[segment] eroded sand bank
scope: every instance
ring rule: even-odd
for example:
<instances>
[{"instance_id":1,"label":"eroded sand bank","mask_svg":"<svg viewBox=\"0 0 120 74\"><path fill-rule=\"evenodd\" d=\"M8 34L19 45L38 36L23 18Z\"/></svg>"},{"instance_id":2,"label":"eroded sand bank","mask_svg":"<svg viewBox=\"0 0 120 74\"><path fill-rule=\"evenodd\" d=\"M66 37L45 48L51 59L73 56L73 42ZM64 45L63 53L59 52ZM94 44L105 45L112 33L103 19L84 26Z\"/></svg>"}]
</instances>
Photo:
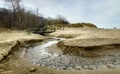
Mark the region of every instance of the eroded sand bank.
<instances>
[{"instance_id":1,"label":"eroded sand bank","mask_svg":"<svg viewBox=\"0 0 120 74\"><path fill-rule=\"evenodd\" d=\"M13 51L12 48L13 48L17 45L26 45L28 43L32 43L41 41L46 38L40 35L34 34L29 34L28 32L24 31L15 31L7 30L9 31L4 31L0 32L0 60L1 60L6 56L12 51Z\"/></svg>"}]
</instances>

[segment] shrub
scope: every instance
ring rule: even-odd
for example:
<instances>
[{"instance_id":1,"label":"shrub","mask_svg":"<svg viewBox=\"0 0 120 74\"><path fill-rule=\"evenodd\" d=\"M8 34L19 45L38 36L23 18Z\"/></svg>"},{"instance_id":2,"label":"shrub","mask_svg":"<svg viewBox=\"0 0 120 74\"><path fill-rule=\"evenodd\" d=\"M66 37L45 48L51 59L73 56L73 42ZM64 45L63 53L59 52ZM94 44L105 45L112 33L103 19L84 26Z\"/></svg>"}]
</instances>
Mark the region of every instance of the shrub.
<instances>
[{"instance_id":1,"label":"shrub","mask_svg":"<svg viewBox=\"0 0 120 74\"><path fill-rule=\"evenodd\" d=\"M93 28L97 28L97 26L91 23L76 23L67 25L65 26L69 27L76 27L74 28L79 27L88 27Z\"/></svg>"}]
</instances>

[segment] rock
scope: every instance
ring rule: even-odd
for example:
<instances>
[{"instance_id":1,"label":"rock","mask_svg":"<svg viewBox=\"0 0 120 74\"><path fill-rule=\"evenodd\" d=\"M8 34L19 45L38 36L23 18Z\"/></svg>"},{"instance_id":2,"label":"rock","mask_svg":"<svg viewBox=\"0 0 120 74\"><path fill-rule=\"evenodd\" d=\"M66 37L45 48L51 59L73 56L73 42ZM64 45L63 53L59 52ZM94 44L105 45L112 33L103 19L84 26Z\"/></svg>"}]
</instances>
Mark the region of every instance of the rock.
<instances>
[{"instance_id":1,"label":"rock","mask_svg":"<svg viewBox=\"0 0 120 74\"><path fill-rule=\"evenodd\" d=\"M79 70L83 70L82 69L80 66L76 66L75 69Z\"/></svg>"},{"instance_id":2,"label":"rock","mask_svg":"<svg viewBox=\"0 0 120 74\"><path fill-rule=\"evenodd\" d=\"M63 69L66 70L67 68L67 66L63 66Z\"/></svg>"},{"instance_id":3,"label":"rock","mask_svg":"<svg viewBox=\"0 0 120 74\"><path fill-rule=\"evenodd\" d=\"M69 70L73 70L73 68L71 67L66 68Z\"/></svg>"},{"instance_id":4,"label":"rock","mask_svg":"<svg viewBox=\"0 0 120 74\"><path fill-rule=\"evenodd\" d=\"M53 65L51 65L51 68L55 69L56 67Z\"/></svg>"},{"instance_id":5,"label":"rock","mask_svg":"<svg viewBox=\"0 0 120 74\"><path fill-rule=\"evenodd\" d=\"M83 69L88 69L88 66L84 65L86 66L83 66Z\"/></svg>"},{"instance_id":6,"label":"rock","mask_svg":"<svg viewBox=\"0 0 120 74\"><path fill-rule=\"evenodd\" d=\"M105 66L109 69L115 69L117 67L114 65L108 64L110 65Z\"/></svg>"},{"instance_id":7,"label":"rock","mask_svg":"<svg viewBox=\"0 0 120 74\"><path fill-rule=\"evenodd\" d=\"M62 66L57 68L62 69L66 70L67 68L67 66Z\"/></svg>"},{"instance_id":8,"label":"rock","mask_svg":"<svg viewBox=\"0 0 120 74\"><path fill-rule=\"evenodd\" d=\"M31 72L35 72L36 70L37 69L33 67L28 70Z\"/></svg>"},{"instance_id":9,"label":"rock","mask_svg":"<svg viewBox=\"0 0 120 74\"><path fill-rule=\"evenodd\" d=\"M89 70L93 70L95 68L89 67L88 68Z\"/></svg>"},{"instance_id":10,"label":"rock","mask_svg":"<svg viewBox=\"0 0 120 74\"><path fill-rule=\"evenodd\" d=\"M45 67L44 63L43 65L42 63L41 66Z\"/></svg>"},{"instance_id":11,"label":"rock","mask_svg":"<svg viewBox=\"0 0 120 74\"><path fill-rule=\"evenodd\" d=\"M102 65L98 67L100 68L98 69L106 69L108 68L104 65Z\"/></svg>"}]
</instances>

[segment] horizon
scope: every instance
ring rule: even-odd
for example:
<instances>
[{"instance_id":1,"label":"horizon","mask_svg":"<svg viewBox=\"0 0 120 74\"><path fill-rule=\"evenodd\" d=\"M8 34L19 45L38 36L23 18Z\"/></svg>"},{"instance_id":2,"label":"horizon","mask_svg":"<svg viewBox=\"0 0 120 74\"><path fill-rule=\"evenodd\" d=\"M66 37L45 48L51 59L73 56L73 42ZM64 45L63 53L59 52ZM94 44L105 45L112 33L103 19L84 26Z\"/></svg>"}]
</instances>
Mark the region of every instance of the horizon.
<instances>
[{"instance_id":1,"label":"horizon","mask_svg":"<svg viewBox=\"0 0 120 74\"><path fill-rule=\"evenodd\" d=\"M66 1L62 0L35 0L37 1L31 0L23 0L21 3L22 7L35 13L37 10L38 7L39 9L39 14L41 14L45 17L50 17L54 18L58 15L62 15L63 16L71 23L76 23L83 22L92 23L96 25L97 27L102 28L114 28L112 27L120 28L120 20L119 22L120 16L119 18L120 14L120 0L88 0L90 1L86 0L64 0ZM3 8L7 8L6 3L1 0L0 3L0 7Z\"/></svg>"}]
</instances>

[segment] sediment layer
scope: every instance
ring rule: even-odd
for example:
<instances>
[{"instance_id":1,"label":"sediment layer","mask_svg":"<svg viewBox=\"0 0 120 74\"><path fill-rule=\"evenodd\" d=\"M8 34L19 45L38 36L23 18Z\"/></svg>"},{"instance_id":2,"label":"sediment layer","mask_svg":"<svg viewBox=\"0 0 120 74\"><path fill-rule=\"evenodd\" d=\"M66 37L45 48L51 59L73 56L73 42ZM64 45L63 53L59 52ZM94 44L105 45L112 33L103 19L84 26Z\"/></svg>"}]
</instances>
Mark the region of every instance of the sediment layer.
<instances>
[{"instance_id":1,"label":"sediment layer","mask_svg":"<svg viewBox=\"0 0 120 74\"><path fill-rule=\"evenodd\" d=\"M120 39L118 38L98 38L90 39L86 38L88 39L73 39L59 42L57 45L57 46L61 48L62 52L65 54L77 55L87 57L95 57L107 55L115 55L119 54L120 50Z\"/></svg>"}]
</instances>

